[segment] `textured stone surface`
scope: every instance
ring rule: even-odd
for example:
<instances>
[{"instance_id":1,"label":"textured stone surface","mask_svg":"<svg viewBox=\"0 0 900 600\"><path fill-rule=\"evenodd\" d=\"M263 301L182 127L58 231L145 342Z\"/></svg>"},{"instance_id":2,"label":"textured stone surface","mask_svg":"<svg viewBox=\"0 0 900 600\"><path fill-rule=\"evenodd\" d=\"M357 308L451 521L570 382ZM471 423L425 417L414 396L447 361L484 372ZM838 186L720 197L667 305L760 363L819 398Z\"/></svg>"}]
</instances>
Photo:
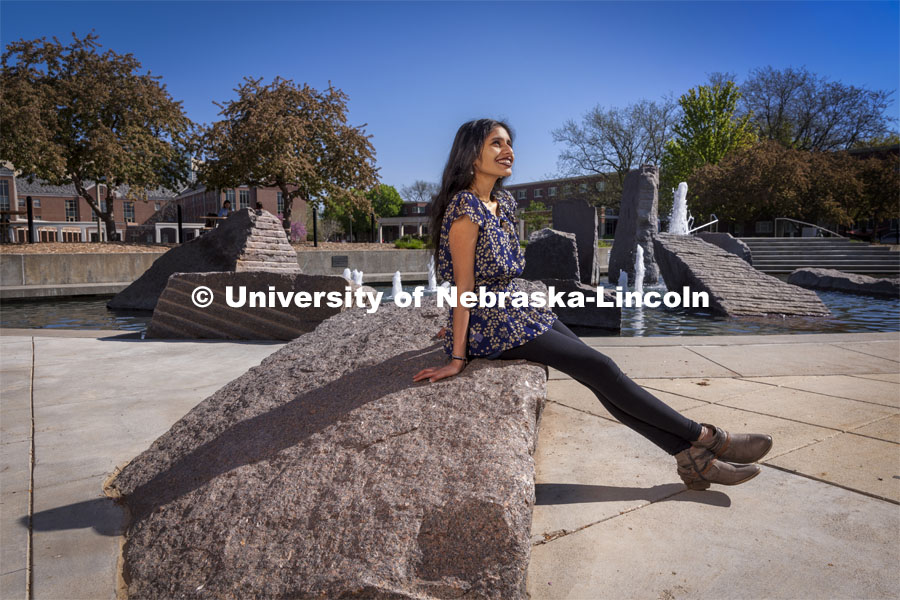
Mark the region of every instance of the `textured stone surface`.
<instances>
[{"instance_id":1,"label":"textured stone surface","mask_svg":"<svg viewBox=\"0 0 900 600\"><path fill-rule=\"evenodd\" d=\"M291 247L277 217L266 211L243 209L233 213L216 228L169 251L155 261L151 267L133 283L110 300L107 306L111 308L153 310L168 281L169 276L175 273L229 271L257 271L261 270L285 273L299 273L296 251Z\"/></svg>"},{"instance_id":2,"label":"textured stone surface","mask_svg":"<svg viewBox=\"0 0 900 600\"><path fill-rule=\"evenodd\" d=\"M446 313L426 297L421 309L384 306L374 315L359 309L345 310L289 344L203 401L126 467L113 482L112 493L119 493L133 516L123 554L129 598L219 597L264 598L524 598L533 497L533 455L546 384L544 368L521 361L472 361L460 375L432 384L411 382L421 368L443 364L447 360L435 335Z\"/></svg>"},{"instance_id":3,"label":"textured stone surface","mask_svg":"<svg viewBox=\"0 0 900 600\"><path fill-rule=\"evenodd\" d=\"M250 272L177 273L172 275L156 306L146 337L151 338L275 340L290 340L314 329L319 323L345 309L329 307L326 299L320 299L317 308L309 301L310 306L302 308L292 302L286 308L279 305L269 306L269 288L273 287L286 298L288 293L339 292L344 299L347 288L353 291L360 287L338 276L318 276L255 271ZM200 309L192 302L191 293L199 286L208 287L214 294L213 304ZM246 292L245 305L241 307L230 307L226 301L226 289L229 285L232 289L232 300L237 303L241 298L236 288L243 286ZM250 306L249 294L254 291L265 292L267 307ZM364 291L375 293L374 289L365 286Z\"/></svg>"},{"instance_id":4,"label":"textured stone surface","mask_svg":"<svg viewBox=\"0 0 900 600\"><path fill-rule=\"evenodd\" d=\"M579 265L579 252L575 234L552 229L544 228L531 234L528 244L525 249L525 267L522 274L522 279L533 280L539 280L547 278L580 280Z\"/></svg>"},{"instance_id":5,"label":"textured stone surface","mask_svg":"<svg viewBox=\"0 0 900 600\"><path fill-rule=\"evenodd\" d=\"M694 236L659 233L654 238L657 261L668 289L680 292L685 285L693 292L706 291L709 296L710 308L714 313L731 316L774 315L827 316L831 313L814 292L781 281L754 268L737 256Z\"/></svg>"},{"instance_id":6,"label":"textured stone surface","mask_svg":"<svg viewBox=\"0 0 900 600\"><path fill-rule=\"evenodd\" d=\"M585 284L596 285L599 281L599 274L600 268L598 252L598 220L596 208L582 199L571 199L555 203L552 208L552 221L554 230L575 234L578 252L580 273L579 280Z\"/></svg>"},{"instance_id":7,"label":"textured stone surface","mask_svg":"<svg viewBox=\"0 0 900 600\"><path fill-rule=\"evenodd\" d=\"M613 306L609 307L600 307L594 302L586 303L584 307L554 307L553 311L564 324L572 326L590 327L614 331L619 331L621 327L621 308ZM596 296L597 288L586 285L573 280L551 279L543 279L542 282L548 287L553 286L556 292L562 291L566 293L580 292L587 298L592 298ZM604 299L608 302L615 302L615 293L608 289L604 289Z\"/></svg>"},{"instance_id":8,"label":"textured stone surface","mask_svg":"<svg viewBox=\"0 0 900 600\"><path fill-rule=\"evenodd\" d=\"M645 271L643 280L645 284L653 284L658 282L659 272L654 256L655 250L652 237L658 230L657 206L658 202L658 167L644 164L640 169L629 172L625 178L619 218L616 228L614 243L609 258L608 274L609 282L617 285L620 271L628 273L630 286L635 280L635 265L636 248L639 243L643 249L643 256Z\"/></svg>"},{"instance_id":9,"label":"textured stone surface","mask_svg":"<svg viewBox=\"0 0 900 600\"><path fill-rule=\"evenodd\" d=\"M806 288L835 291L864 295L884 297L900 297L900 278L879 278L853 273L848 273L833 269L809 268L800 268L793 271L788 278L788 283Z\"/></svg>"},{"instance_id":10,"label":"textured stone surface","mask_svg":"<svg viewBox=\"0 0 900 600\"><path fill-rule=\"evenodd\" d=\"M701 239L736 255L745 260L748 264L752 265L752 251L746 243L733 237L730 233L724 232L697 232L695 235Z\"/></svg>"}]
</instances>

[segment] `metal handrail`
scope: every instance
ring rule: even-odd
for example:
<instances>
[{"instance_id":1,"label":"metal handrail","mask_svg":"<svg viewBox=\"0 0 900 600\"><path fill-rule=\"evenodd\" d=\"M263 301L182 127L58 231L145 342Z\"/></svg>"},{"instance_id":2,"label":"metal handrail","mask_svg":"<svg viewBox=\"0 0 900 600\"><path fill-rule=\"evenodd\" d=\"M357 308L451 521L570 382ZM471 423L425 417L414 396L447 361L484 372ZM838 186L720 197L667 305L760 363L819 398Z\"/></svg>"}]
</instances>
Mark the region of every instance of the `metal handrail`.
<instances>
[{"instance_id":1,"label":"metal handrail","mask_svg":"<svg viewBox=\"0 0 900 600\"><path fill-rule=\"evenodd\" d=\"M719 221L719 220L714 213L710 215L713 219L713 220L705 224L689 230L688 233L689 234L700 229L707 227Z\"/></svg>"},{"instance_id":2,"label":"metal handrail","mask_svg":"<svg viewBox=\"0 0 900 600\"><path fill-rule=\"evenodd\" d=\"M784 220L793 222L814 227L820 229L838 237L842 238L846 237L820 226L810 223L805 222L790 218L783 217L779 217L774 219L775 227L775 232L777 235L777 222L780 220Z\"/></svg>"}]
</instances>

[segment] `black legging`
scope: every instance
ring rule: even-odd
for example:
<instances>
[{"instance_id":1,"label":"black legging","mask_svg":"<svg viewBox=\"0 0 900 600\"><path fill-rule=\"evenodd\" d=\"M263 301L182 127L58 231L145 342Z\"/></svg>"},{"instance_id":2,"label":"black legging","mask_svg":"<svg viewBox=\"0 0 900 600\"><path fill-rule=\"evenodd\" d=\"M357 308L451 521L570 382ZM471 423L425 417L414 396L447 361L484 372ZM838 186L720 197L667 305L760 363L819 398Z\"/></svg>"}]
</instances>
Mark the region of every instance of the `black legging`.
<instances>
[{"instance_id":1,"label":"black legging","mask_svg":"<svg viewBox=\"0 0 900 600\"><path fill-rule=\"evenodd\" d=\"M557 320L551 329L520 346L509 349L500 354L499 359L523 359L547 365L565 373L591 389L605 408L619 421L641 434L667 452L673 455L691 446L690 441L698 439L701 433L701 425L685 417L642 388L624 374L611 359L586 344L565 326L561 321Z\"/></svg>"}]
</instances>

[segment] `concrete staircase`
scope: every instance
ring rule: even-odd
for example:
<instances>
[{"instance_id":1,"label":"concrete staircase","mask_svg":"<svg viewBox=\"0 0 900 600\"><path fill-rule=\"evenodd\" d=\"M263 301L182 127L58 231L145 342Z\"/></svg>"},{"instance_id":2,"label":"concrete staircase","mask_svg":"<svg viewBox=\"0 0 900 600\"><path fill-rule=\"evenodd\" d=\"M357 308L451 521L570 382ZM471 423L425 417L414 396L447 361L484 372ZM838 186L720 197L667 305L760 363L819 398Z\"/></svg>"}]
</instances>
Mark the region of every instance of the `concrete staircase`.
<instances>
[{"instance_id":1,"label":"concrete staircase","mask_svg":"<svg viewBox=\"0 0 900 600\"><path fill-rule=\"evenodd\" d=\"M805 238L743 237L739 239L748 245L752 252L753 267L767 273L789 273L799 267L827 268L854 273L860 273L883 276L900 276L900 252L884 245L874 245L845 238L830 237L822 238Z\"/></svg>"}]
</instances>

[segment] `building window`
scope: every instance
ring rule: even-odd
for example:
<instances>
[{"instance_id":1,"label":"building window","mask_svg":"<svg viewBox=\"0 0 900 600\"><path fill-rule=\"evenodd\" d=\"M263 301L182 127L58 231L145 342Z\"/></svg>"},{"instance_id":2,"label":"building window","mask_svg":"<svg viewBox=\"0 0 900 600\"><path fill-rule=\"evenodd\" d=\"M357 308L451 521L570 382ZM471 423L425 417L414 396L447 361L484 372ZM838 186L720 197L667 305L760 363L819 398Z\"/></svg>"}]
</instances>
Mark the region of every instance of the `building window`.
<instances>
[{"instance_id":1,"label":"building window","mask_svg":"<svg viewBox=\"0 0 900 600\"><path fill-rule=\"evenodd\" d=\"M123 203L123 207L124 217L126 222L135 222L134 202L126 201Z\"/></svg>"},{"instance_id":2,"label":"building window","mask_svg":"<svg viewBox=\"0 0 900 600\"><path fill-rule=\"evenodd\" d=\"M566 184L563 189L564 189L564 193L565 195L569 195L573 192L573 188L572 184Z\"/></svg>"},{"instance_id":3,"label":"building window","mask_svg":"<svg viewBox=\"0 0 900 600\"><path fill-rule=\"evenodd\" d=\"M5 211L11 211L10 205L9 188L8 181L4 180L0 182L0 210Z\"/></svg>"},{"instance_id":4,"label":"building window","mask_svg":"<svg viewBox=\"0 0 900 600\"><path fill-rule=\"evenodd\" d=\"M77 199L65 199L65 211L66 221L78 221Z\"/></svg>"},{"instance_id":5,"label":"building window","mask_svg":"<svg viewBox=\"0 0 900 600\"><path fill-rule=\"evenodd\" d=\"M535 189L533 193L533 197L536 199L542 198L543 196L543 189Z\"/></svg>"},{"instance_id":6,"label":"building window","mask_svg":"<svg viewBox=\"0 0 900 600\"><path fill-rule=\"evenodd\" d=\"M760 221L755 223L755 233L773 233L773 222L769 221Z\"/></svg>"},{"instance_id":7,"label":"building window","mask_svg":"<svg viewBox=\"0 0 900 600\"><path fill-rule=\"evenodd\" d=\"M159 202L155 202L154 205L154 211L159 211L161 207L161 206Z\"/></svg>"},{"instance_id":8,"label":"building window","mask_svg":"<svg viewBox=\"0 0 900 600\"><path fill-rule=\"evenodd\" d=\"M588 187L587 183L580 183L578 189L580 194L581 193L585 193L588 191Z\"/></svg>"},{"instance_id":9,"label":"building window","mask_svg":"<svg viewBox=\"0 0 900 600\"><path fill-rule=\"evenodd\" d=\"M249 208L250 204L250 194L249 190L240 190L239 196L240 202L239 208L241 209L245 208Z\"/></svg>"},{"instance_id":10,"label":"building window","mask_svg":"<svg viewBox=\"0 0 900 600\"><path fill-rule=\"evenodd\" d=\"M527 195L527 190L518 190L517 193L517 199L521 200L526 199Z\"/></svg>"},{"instance_id":11,"label":"building window","mask_svg":"<svg viewBox=\"0 0 900 600\"><path fill-rule=\"evenodd\" d=\"M598 181L595 186L597 191L601 192L605 191L606 186L606 182L604 181Z\"/></svg>"},{"instance_id":12,"label":"building window","mask_svg":"<svg viewBox=\"0 0 900 600\"><path fill-rule=\"evenodd\" d=\"M235 194L233 189L231 190L226 190L225 193L225 201L231 202L231 206L233 210L235 207Z\"/></svg>"},{"instance_id":13,"label":"building window","mask_svg":"<svg viewBox=\"0 0 900 600\"><path fill-rule=\"evenodd\" d=\"M548 196L551 197L555 197L557 192L557 187L553 186L548 188Z\"/></svg>"},{"instance_id":14,"label":"building window","mask_svg":"<svg viewBox=\"0 0 900 600\"><path fill-rule=\"evenodd\" d=\"M284 211L284 203L283 194L280 190L277 194L277 213L283 215Z\"/></svg>"}]
</instances>

